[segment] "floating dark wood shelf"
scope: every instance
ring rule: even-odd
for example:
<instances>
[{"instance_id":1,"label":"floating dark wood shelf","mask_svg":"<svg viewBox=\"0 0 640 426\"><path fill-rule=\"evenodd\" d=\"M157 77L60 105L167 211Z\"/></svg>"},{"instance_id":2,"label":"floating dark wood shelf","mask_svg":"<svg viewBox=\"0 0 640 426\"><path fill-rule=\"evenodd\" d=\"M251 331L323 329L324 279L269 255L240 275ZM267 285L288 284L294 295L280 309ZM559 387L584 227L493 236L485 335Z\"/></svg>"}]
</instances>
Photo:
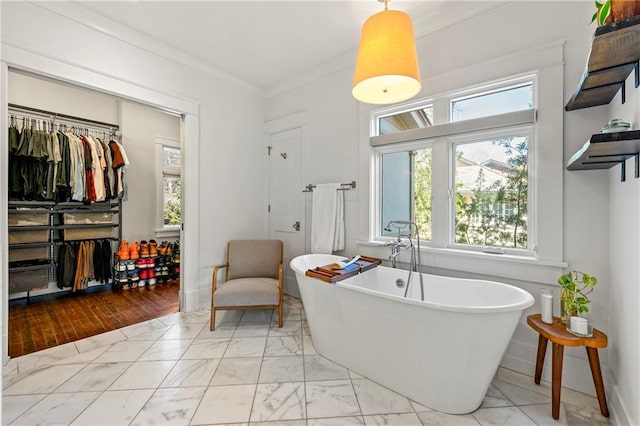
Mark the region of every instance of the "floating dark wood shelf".
<instances>
[{"instance_id":1,"label":"floating dark wood shelf","mask_svg":"<svg viewBox=\"0 0 640 426\"><path fill-rule=\"evenodd\" d=\"M630 73L635 70L635 87L640 86L640 71L639 67L640 53L640 15L622 21L597 28L594 37L586 68L577 89L565 107L566 111L608 104L617 94L618 90L622 90L622 102L625 102L625 82Z\"/></svg>"},{"instance_id":2,"label":"floating dark wood shelf","mask_svg":"<svg viewBox=\"0 0 640 426\"><path fill-rule=\"evenodd\" d=\"M635 177L639 177L640 172L638 160L640 156L640 130L609 133L603 133L595 134L585 143L581 149L572 156L567 165L567 170L581 170L608 169L618 164L622 164L621 181L625 181L625 161L629 158L636 156L636 166Z\"/></svg>"}]
</instances>

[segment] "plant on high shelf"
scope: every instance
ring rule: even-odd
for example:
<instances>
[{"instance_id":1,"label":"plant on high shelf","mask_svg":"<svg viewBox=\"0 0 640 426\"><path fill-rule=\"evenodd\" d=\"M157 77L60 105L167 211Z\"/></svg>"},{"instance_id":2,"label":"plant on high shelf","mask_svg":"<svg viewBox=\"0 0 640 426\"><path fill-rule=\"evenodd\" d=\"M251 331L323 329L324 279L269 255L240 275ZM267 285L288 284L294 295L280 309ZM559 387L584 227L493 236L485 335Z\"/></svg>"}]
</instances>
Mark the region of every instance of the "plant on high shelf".
<instances>
[{"instance_id":1,"label":"plant on high shelf","mask_svg":"<svg viewBox=\"0 0 640 426\"><path fill-rule=\"evenodd\" d=\"M598 281L596 277L580 271L572 270L558 278L558 283L562 287L561 298L561 318L564 323L571 316L577 316L589 312L588 304L590 303L588 296L594 289Z\"/></svg>"},{"instance_id":2,"label":"plant on high shelf","mask_svg":"<svg viewBox=\"0 0 640 426\"><path fill-rule=\"evenodd\" d=\"M595 1L596 10L592 17L591 22L597 21L598 25L603 25L613 23L640 14L640 1L636 0L604 0L603 2Z\"/></svg>"}]
</instances>

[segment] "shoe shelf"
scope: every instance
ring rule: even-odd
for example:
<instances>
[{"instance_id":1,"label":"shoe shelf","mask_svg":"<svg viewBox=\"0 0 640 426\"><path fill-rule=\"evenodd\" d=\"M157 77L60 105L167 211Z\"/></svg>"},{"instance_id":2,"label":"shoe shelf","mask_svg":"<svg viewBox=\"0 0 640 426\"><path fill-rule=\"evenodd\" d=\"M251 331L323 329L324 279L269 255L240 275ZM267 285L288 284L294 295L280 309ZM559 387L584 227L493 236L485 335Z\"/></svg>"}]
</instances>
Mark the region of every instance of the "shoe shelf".
<instances>
[{"instance_id":1,"label":"shoe shelf","mask_svg":"<svg viewBox=\"0 0 640 426\"><path fill-rule=\"evenodd\" d=\"M168 283L179 278L179 245L178 241L171 243L164 241L158 245L155 240L143 241L130 244L123 240L116 255L116 260L114 264L114 285L123 290L139 287L151 287L157 284ZM171 246L171 250L167 250L167 246ZM153 244L154 248L150 249Z\"/></svg>"},{"instance_id":2,"label":"shoe shelf","mask_svg":"<svg viewBox=\"0 0 640 426\"><path fill-rule=\"evenodd\" d=\"M631 72L635 70L635 87L638 88L640 84L640 71L639 67L640 55L640 15L614 23L598 27L595 32L590 53L584 73L576 91L566 105L564 110L568 111L608 104L621 89L622 104L625 102L625 82Z\"/></svg>"}]
</instances>

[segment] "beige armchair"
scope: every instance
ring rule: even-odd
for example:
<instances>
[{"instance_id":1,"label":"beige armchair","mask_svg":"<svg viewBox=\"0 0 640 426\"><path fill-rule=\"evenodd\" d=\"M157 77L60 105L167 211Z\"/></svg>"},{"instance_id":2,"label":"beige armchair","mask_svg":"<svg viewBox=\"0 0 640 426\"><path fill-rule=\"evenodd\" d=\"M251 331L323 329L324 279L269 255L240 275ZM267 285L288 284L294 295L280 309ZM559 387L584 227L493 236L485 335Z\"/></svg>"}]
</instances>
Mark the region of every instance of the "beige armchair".
<instances>
[{"instance_id":1,"label":"beige armchair","mask_svg":"<svg viewBox=\"0 0 640 426\"><path fill-rule=\"evenodd\" d=\"M234 240L227 243L226 264L214 266L212 277L212 289L210 331L215 330L215 315L217 310L237 310L278 309L279 321L279 327L283 327L283 276L284 246L281 240ZM218 273L219 269L225 269L225 275L224 282L218 286Z\"/></svg>"}]
</instances>

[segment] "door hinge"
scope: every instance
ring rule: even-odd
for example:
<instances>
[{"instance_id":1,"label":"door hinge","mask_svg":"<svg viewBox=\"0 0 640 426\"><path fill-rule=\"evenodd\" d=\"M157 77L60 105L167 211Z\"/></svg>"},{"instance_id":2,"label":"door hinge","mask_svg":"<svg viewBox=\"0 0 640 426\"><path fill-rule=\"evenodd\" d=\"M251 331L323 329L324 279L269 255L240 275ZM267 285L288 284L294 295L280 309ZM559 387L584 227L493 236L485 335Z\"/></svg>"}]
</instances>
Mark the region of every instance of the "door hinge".
<instances>
[{"instance_id":1,"label":"door hinge","mask_svg":"<svg viewBox=\"0 0 640 426\"><path fill-rule=\"evenodd\" d=\"M271 154L272 146L267 146L268 154L269 157Z\"/></svg>"},{"instance_id":2,"label":"door hinge","mask_svg":"<svg viewBox=\"0 0 640 426\"><path fill-rule=\"evenodd\" d=\"M268 213L270 213L271 209L270 204L268 206Z\"/></svg>"}]
</instances>

